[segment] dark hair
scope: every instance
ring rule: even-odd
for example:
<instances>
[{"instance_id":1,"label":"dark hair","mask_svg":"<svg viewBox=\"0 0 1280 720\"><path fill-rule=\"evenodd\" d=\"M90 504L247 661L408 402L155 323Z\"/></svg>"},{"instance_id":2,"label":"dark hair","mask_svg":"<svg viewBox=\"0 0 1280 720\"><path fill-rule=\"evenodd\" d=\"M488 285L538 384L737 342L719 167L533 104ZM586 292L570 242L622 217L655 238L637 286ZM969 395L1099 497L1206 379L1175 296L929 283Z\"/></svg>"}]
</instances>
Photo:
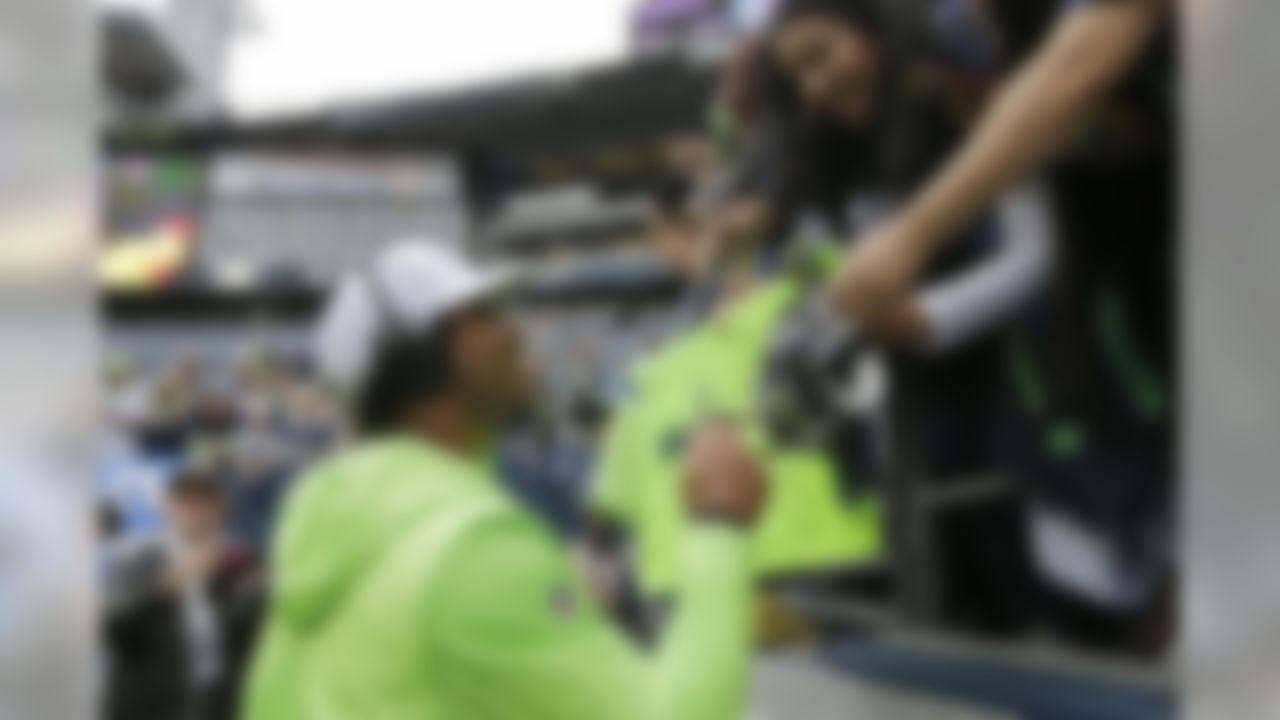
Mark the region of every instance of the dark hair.
<instances>
[{"instance_id":1,"label":"dark hair","mask_svg":"<svg viewBox=\"0 0 1280 720\"><path fill-rule=\"evenodd\" d=\"M776 226L771 234L777 242L783 240L800 214L815 211L837 231L847 230L844 209L851 193L872 184L894 186L901 166L901 134L904 79L910 41L905 35L904 12L892 10L887 0L789 0L780 7L771 27L774 32L800 17L819 16L832 19L867 35L878 47L882 61L873 113L864 127L852 129L807 111L789 78L768 53L761 63L760 78L771 133L777 133L784 149L781 176L775 183Z\"/></svg>"},{"instance_id":2,"label":"dark hair","mask_svg":"<svg viewBox=\"0 0 1280 720\"><path fill-rule=\"evenodd\" d=\"M878 0L787 0L779 7L772 24L775 28L800 17L817 15L838 20L848 25L857 27L874 36L881 36L885 29L886 15L882 3Z\"/></svg>"},{"instance_id":3,"label":"dark hair","mask_svg":"<svg viewBox=\"0 0 1280 720\"><path fill-rule=\"evenodd\" d=\"M402 422L412 405L440 392L450 381L451 373L449 347L453 334L454 322L443 322L427 332L391 333L379 343L369 374L357 396L355 406L356 423L360 433L367 436L392 431Z\"/></svg>"}]
</instances>

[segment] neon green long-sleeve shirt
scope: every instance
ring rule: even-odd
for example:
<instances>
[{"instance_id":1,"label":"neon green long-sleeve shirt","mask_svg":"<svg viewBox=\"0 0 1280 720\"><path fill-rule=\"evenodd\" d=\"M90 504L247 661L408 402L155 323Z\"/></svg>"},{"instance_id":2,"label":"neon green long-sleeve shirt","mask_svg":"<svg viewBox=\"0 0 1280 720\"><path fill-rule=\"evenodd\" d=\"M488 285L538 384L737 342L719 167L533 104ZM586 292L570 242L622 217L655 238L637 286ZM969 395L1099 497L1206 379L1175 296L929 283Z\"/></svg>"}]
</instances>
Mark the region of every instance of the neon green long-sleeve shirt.
<instances>
[{"instance_id":1,"label":"neon green long-sleeve shirt","mask_svg":"<svg viewBox=\"0 0 1280 720\"><path fill-rule=\"evenodd\" d=\"M356 449L313 471L290 500L275 550L276 587L266 631L250 678L245 717L249 720L733 720L743 716L750 651L751 591L746 536L732 527L691 525L685 542L681 600L665 639L653 655L642 654L611 626L575 572L568 551L543 526L509 498L483 465L464 462L417 441L397 438Z\"/></svg>"}]
</instances>

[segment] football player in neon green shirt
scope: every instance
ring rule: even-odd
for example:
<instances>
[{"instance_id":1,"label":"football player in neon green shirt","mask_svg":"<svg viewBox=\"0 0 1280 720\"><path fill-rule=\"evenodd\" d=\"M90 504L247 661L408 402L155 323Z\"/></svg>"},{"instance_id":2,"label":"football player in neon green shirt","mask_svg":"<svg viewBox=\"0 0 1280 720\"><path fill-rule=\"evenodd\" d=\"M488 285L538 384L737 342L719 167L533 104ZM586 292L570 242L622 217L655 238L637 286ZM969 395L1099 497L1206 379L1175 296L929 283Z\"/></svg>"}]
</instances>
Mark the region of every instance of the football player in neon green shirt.
<instances>
[{"instance_id":1,"label":"football player in neon green shirt","mask_svg":"<svg viewBox=\"0 0 1280 720\"><path fill-rule=\"evenodd\" d=\"M499 282L436 246L405 243L385 252L365 272L346 279L327 310L318 337L320 367L349 392L364 436L354 447L315 467L290 499L274 548L275 583L268 622L251 672L244 717L251 720L737 720L743 716L750 654L751 588L746 530L762 508L765 482L760 468L728 425L706 425L693 432L685 458L686 502L693 518L682 541L681 603L655 652L642 654L611 626L575 572L567 549L501 489L487 452L498 427L529 403L532 393L517 334L492 299Z\"/></svg>"}]
</instances>

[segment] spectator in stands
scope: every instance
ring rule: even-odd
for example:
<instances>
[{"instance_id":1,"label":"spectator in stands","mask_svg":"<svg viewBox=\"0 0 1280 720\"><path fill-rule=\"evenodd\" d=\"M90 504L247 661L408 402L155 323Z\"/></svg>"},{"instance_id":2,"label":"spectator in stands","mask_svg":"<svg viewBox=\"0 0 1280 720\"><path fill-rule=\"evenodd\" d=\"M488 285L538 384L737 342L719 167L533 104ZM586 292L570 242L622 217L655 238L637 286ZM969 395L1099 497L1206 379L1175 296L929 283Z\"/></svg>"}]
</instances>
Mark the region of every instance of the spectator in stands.
<instances>
[{"instance_id":1,"label":"spectator in stands","mask_svg":"<svg viewBox=\"0 0 1280 720\"><path fill-rule=\"evenodd\" d=\"M1034 488L1031 526L1034 551L1056 625L1073 640L1098 646L1150 652L1168 646L1175 503L1172 441L1176 418L1175 292L1176 72L1170 3L1159 0L1069 0L1058 3L992 2L977 5L1001 45L1027 57L1009 68L1009 77L959 150L910 196L903 206L853 245L834 288L840 305L858 324L875 327L887 321L925 266L952 249L954 232L985 212L1003 191L1049 163L1053 168L1051 189L1058 211L1060 269L1052 302L1011 339L1020 418L1010 425L1016 469ZM1060 5L1057 17L1035 17L1037 9Z\"/></svg>"},{"instance_id":2,"label":"spectator in stands","mask_svg":"<svg viewBox=\"0 0 1280 720\"><path fill-rule=\"evenodd\" d=\"M242 419L250 417L263 421L275 418L281 411L281 392L285 384L283 371L277 369L275 359L263 348L252 346L243 350L234 361L233 372L233 393L237 403L237 416Z\"/></svg>"},{"instance_id":3,"label":"spectator in stands","mask_svg":"<svg viewBox=\"0 0 1280 720\"><path fill-rule=\"evenodd\" d=\"M205 392L200 395L195 406L193 420L194 432L202 436L210 436L225 437L234 430L239 419L236 415L237 409L235 399L227 394L216 392Z\"/></svg>"},{"instance_id":4,"label":"spectator in stands","mask_svg":"<svg viewBox=\"0 0 1280 720\"><path fill-rule=\"evenodd\" d=\"M261 578L247 555L227 537L224 526L225 500L223 488L210 475L197 471L185 471L171 482L167 494L165 530L152 536L108 537L104 544L105 601L109 676L107 705L109 718L124 720L229 720L247 645L252 633Z\"/></svg>"},{"instance_id":5,"label":"spectator in stands","mask_svg":"<svg viewBox=\"0 0 1280 720\"><path fill-rule=\"evenodd\" d=\"M296 377L287 394L285 410L285 427L293 453L295 466L300 466L333 449L342 439L344 432L338 412L328 395L319 384L307 377Z\"/></svg>"},{"instance_id":6,"label":"spectator in stands","mask_svg":"<svg viewBox=\"0 0 1280 720\"><path fill-rule=\"evenodd\" d=\"M264 394L240 403L242 411L237 426L229 438L231 462L229 481L231 523L236 537L256 553L263 554L274 524L277 512L290 485L304 463L298 444L299 438L293 434L276 395Z\"/></svg>"},{"instance_id":7,"label":"spectator in stands","mask_svg":"<svg viewBox=\"0 0 1280 720\"><path fill-rule=\"evenodd\" d=\"M117 418L107 420L95 458L94 478L96 498L103 512L112 518L118 532L123 535L146 534L154 532L162 526L164 487L167 469L141 452L136 435L137 426Z\"/></svg>"},{"instance_id":8,"label":"spectator in stands","mask_svg":"<svg viewBox=\"0 0 1280 720\"><path fill-rule=\"evenodd\" d=\"M715 200L721 211L738 217L736 222L713 221L712 243L721 246L730 239L758 242L752 251L768 255L784 250L798 232L814 228L846 235L871 224L927 176L964 133L967 117L949 105L949 87L928 71L941 61L932 50L920 50L916 17L909 7L869 0L791 0L782 5L755 62L759 99L754 105L751 138L745 142ZM1043 209L1039 218L1027 218L1033 211L1014 212L1015 218L980 217L956 231L950 254L937 258L926 270L926 279L935 291L928 295L905 293L874 322L860 323L859 330L890 346L931 351L950 350L1022 305L1045 273L1048 261L1046 227L1028 225L1043 218ZM1039 202L1032 192L1022 192L1020 208ZM720 247L719 254L733 254L734 248Z\"/></svg>"},{"instance_id":9,"label":"spectator in stands","mask_svg":"<svg viewBox=\"0 0 1280 720\"><path fill-rule=\"evenodd\" d=\"M199 404L204 390L202 364L193 354L182 355L165 369L150 387L149 408L145 419L139 429L140 444L144 452L173 469L180 466L184 450L197 429Z\"/></svg>"}]
</instances>

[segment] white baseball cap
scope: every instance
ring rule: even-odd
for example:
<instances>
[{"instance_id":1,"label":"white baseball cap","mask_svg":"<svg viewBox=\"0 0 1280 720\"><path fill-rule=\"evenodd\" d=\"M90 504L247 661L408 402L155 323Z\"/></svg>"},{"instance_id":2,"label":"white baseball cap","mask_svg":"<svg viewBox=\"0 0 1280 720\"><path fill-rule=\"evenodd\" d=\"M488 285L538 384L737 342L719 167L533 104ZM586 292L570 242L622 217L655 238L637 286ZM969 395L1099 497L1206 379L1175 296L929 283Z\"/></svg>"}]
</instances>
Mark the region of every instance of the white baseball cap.
<instances>
[{"instance_id":1,"label":"white baseball cap","mask_svg":"<svg viewBox=\"0 0 1280 720\"><path fill-rule=\"evenodd\" d=\"M347 393L357 393L366 380L381 341L390 333L426 332L459 309L500 295L512 286L512 273L502 269L483 269L471 263L441 243L420 239L409 239L393 243L383 250L361 271L348 274L331 295L321 316L314 338L314 353L318 370L325 381Z\"/></svg>"}]
</instances>

